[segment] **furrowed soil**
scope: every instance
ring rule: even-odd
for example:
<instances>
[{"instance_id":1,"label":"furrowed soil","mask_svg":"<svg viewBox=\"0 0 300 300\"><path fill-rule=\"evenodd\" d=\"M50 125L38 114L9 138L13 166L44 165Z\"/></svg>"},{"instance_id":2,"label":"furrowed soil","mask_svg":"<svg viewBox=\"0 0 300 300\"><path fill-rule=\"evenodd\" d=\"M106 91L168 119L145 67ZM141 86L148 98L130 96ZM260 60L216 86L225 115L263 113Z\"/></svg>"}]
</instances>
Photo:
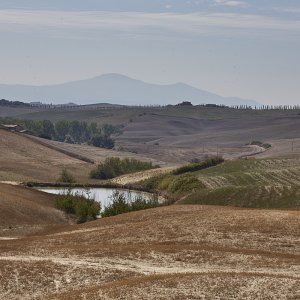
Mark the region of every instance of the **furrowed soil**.
<instances>
[{"instance_id":1,"label":"furrowed soil","mask_svg":"<svg viewBox=\"0 0 300 300\"><path fill-rule=\"evenodd\" d=\"M16 240L0 240L0 299L299 299L300 265L300 210L254 210L215 206L187 206L176 205L125 214L80 225L66 225L31 236Z\"/></svg>"}]
</instances>

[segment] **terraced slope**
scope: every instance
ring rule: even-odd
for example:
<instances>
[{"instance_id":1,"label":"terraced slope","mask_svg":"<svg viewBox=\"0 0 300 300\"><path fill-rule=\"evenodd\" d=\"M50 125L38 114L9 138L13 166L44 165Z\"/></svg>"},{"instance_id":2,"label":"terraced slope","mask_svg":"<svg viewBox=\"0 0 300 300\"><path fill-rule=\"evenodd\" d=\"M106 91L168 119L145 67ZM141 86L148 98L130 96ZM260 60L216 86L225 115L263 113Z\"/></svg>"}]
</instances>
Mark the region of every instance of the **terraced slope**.
<instances>
[{"instance_id":1,"label":"terraced slope","mask_svg":"<svg viewBox=\"0 0 300 300\"><path fill-rule=\"evenodd\" d=\"M1 241L0 246L0 299L171 299L299 299L300 263L300 211L260 210L239 209L214 206L184 206L176 205L131 213L103 219L80 225L67 226L33 237L11 241Z\"/></svg>"},{"instance_id":2,"label":"terraced slope","mask_svg":"<svg viewBox=\"0 0 300 300\"><path fill-rule=\"evenodd\" d=\"M191 203L235 205L239 206L256 207L300 207L300 158L277 159L240 160L234 161L228 161L223 164L197 173L198 178L207 188L195 192L184 199L181 203Z\"/></svg>"},{"instance_id":3,"label":"terraced slope","mask_svg":"<svg viewBox=\"0 0 300 300\"><path fill-rule=\"evenodd\" d=\"M270 159L244 160L228 161L219 166L198 172L198 178L207 185L208 188L217 188L232 185L239 186L260 184L265 186L292 185L300 185L300 158L295 158L285 159L279 158L277 159Z\"/></svg>"}]
</instances>

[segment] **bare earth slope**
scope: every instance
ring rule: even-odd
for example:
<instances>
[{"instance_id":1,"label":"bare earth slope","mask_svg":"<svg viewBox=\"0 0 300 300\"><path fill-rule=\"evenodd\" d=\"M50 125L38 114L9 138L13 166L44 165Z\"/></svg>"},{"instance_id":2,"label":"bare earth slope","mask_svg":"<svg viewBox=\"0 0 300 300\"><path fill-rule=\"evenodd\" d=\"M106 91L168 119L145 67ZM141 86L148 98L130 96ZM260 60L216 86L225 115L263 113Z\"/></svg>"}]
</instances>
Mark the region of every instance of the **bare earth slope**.
<instances>
[{"instance_id":1,"label":"bare earth slope","mask_svg":"<svg viewBox=\"0 0 300 300\"><path fill-rule=\"evenodd\" d=\"M70 223L63 213L54 207L54 199L53 195L48 194L19 186L15 186L4 184L0 184L0 244L1 242L1 238L18 236L38 231L48 226L67 224Z\"/></svg>"},{"instance_id":2,"label":"bare earth slope","mask_svg":"<svg viewBox=\"0 0 300 300\"><path fill-rule=\"evenodd\" d=\"M0 180L19 181L56 181L63 168L66 168L76 174L77 179L83 179L87 177L84 173L84 170L90 168L90 164L84 162L66 155L54 150L30 141L26 137L3 130L0 130Z\"/></svg>"},{"instance_id":3,"label":"bare earth slope","mask_svg":"<svg viewBox=\"0 0 300 300\"><path fill-rule=\"evenodd\" d=\"M185 162L193 158L213 154L220 154L227 158L235 158L245 155L254 155L258 150L244 145L254 140L268 142L276 147L275 151L263 153L264 157L300 154L300 138L299 134L300 122L300 110L260 110L238 109L207 107L188 107L134 108L129 107L114 109L103 109L86 106L83 108L38 111L18 112L18 118L33 119L48 119L54 122L61 120L74 120L94 122L101 124L125 125L123 134L117 137L117 144L127 150L136 152L145 156L171 163ZM292 148L292 140L295 140Z\"/></svg>"},{"instance_id":4,"label":"bare earth slope","mask_svg":"<svg viewBox=\"0 0 300 300\"><path fill-rule=\"evenodd\" d=\"M125 127L123 135L118 138L118 142L124 147L140 153L146 153L150 154L154 157L162 157L169 161L186 161L194 157L202 157L206 155L222 155L226 158L237 158L243 156L255 154L261 152L257 149L245 146L252 141L262 141L276 144L277 151L272 154L279 156L284 154L300 154L299 132L300 124L300 116L293 111L287 112L263 112L257 111L245 113L243 112L226 110L221 114L210 115L212 112L208 110L198 111L198 115L194 112L179 113L175 111L166 112L162 111L137 117ZM291 140L294 140L294 148L292 153ZM264 155L269 156L268 150ZM285 143L287 145L284 150Z\"/></svg>"},{"instance_id":5,"label":"bare earth slope","mask_svg":"<svg viewBox=\"0 0 300 300\"><path fill-rule=\"evenodd\" d=\"M111 218L107 218L81 225L66 226L54 231L49 231L39 236L18 240L0 242L0 299L163 299L299 299L300 265L300 211L260 210L239 209L214 206L184 206L177 205L126 214Z\"/></svg>"},{"instance_id":6,"label":"bare earth slope","mask_svg":"<svg viewBox=\"0 0 300 300\"><path fill-rule=\"evenodd\" d=\"M4 130L0 130L0 181L16 181L22 182L26 181L51 182L55 182L59 177L61 172L64 168L71 172L75 177L77 182L85 183L86 182L95 182L89 179L89 171L96 167L92 164L75 157L83 156L97 163L103 161L108 157L114 156L125 157L134 157L143 160L150 160L143 156L136 156L135 154L103 149L85 145L74 145L41 139L33 137L29 138L25 135L16 134ZM156 164L161 162L154 161ZM70 154L62 153L65 152Z\"/></svg>"}]
</instances>

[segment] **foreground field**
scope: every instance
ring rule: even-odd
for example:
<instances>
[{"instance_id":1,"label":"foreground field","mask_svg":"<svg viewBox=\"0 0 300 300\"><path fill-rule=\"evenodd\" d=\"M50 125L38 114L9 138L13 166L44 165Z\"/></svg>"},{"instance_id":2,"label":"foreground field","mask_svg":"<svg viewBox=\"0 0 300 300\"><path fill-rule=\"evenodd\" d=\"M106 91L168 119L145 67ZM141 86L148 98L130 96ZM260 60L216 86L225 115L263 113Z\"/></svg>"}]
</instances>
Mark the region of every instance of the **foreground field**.
<instances>
[{"instance_id":1,"label":"foreground field","mask_svg":"<svg viewBox=\"0 0 300 300\"><path fill-rule=\"evenodd\" d=\"M193 299L299 299L300 265L300 211L254 210L206 206L184 206L177 205L126 214L115 217L103 219L86 224L66 226L31 237L18 240L0 241L0 299Z\"/></svg>"}]
</instances>

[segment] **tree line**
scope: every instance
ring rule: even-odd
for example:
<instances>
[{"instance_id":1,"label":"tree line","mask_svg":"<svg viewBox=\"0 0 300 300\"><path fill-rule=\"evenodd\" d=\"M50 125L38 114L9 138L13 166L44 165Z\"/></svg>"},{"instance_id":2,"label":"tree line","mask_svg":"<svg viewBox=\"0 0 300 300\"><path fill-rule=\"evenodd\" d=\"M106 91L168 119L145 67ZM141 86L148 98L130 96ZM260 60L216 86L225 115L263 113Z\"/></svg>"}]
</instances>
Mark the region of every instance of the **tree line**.
<instances>
[{"instance_id":1,"label":"tree line","mask_svg":"<svg viewBox=\"0 0 300 300\"><path fill-rule=\"evenodd\" d=\"M79 144L86 143L98 147L110 149L114 147L114 141L113 136L117 135L121 133L121 126L115 126L106 124L100 127L96 122L89 123L82 121L72 121L62 120L54 123L49 120L29 120L6 118L0 118L0 122L4 124L16 124L21 126L32 134L42 138L64 142L74 144Z\"/></svg>"}]
</instances>

